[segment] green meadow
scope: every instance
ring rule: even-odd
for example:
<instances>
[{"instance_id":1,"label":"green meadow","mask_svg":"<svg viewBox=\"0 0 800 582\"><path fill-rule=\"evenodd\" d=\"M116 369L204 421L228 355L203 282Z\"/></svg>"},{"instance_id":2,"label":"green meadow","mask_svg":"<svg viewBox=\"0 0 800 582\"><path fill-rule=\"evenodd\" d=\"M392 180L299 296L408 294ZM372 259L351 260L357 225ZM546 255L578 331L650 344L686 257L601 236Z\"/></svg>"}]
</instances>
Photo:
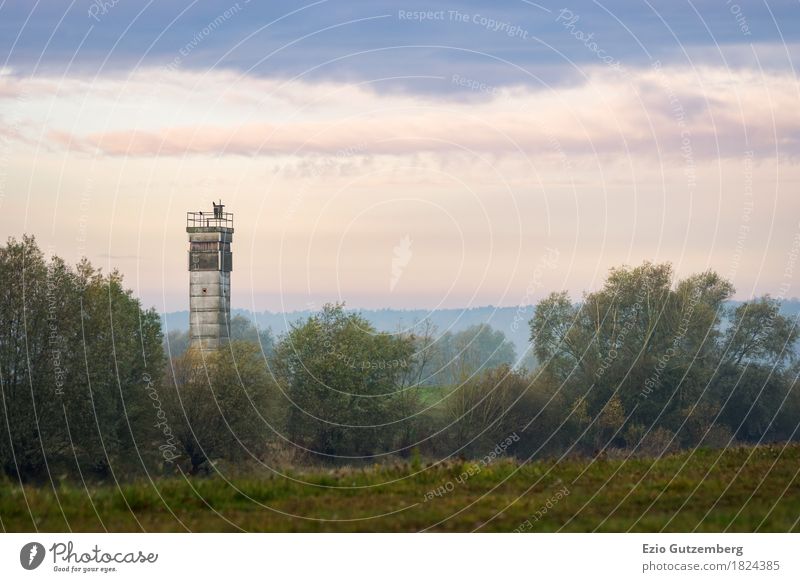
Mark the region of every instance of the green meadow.
<instances>
[{"instance_id":1,"label":"green meadow","mask_svg":"<svg viewBox=\"0 0 800 582\"><path fill-rule=\"evenodd\" d=\"M117 486L112 483L95 486L72 482L23 486L6 479L0 489L0 521L7 532L184 532L250 531L255 532L471 532L511 532L518 530L538 532L623 532L627 531L772 532L800 531L800 444L691 451L655 459L572 459L526 463L502 459L489 463L462 460L430 465L420 461L383 465L279 471L254 477L188 476L140 481Z\"/></svg>"}]
</instances>

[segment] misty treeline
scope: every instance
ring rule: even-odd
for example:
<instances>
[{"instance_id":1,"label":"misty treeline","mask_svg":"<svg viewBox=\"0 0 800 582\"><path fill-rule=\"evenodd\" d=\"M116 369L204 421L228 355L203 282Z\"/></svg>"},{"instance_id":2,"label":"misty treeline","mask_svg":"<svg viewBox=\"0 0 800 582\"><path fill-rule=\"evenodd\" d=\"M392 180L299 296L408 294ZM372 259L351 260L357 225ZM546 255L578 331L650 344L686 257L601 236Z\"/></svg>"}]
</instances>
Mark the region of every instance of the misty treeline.
<instances>
[{"instance_id":1,"label":"misty treeline","mask_svg":"<svg viewBox=\"0 0 800 582\"><path fill-rule=\"evenodd\" d=\"M497 449L521 459L575 455L656 456L683 448L797 440L800 417L796 321L780 314L778 301L765 297L729 307L733 286L711 271L676 282L670 265L646 263L638 267L613 269L602 288L574 301L565 293L552 293L538 304L530 324L532 354L516 354L502 331L480 324L458 332L437 329L426 320L394 333L378 332L364 317L337 304L328 305L277 337L240 316L231 319L231 343L210 354L190 349L185 332L171 332L165 339L157 312L142 307L116 271L105 275L85 260L72 267L57 257L46 257L30 236L0 247L0 384L2 403L0 458L4 475L29 480L126 479L149 475L263 470L311 464L357 464L404 458L484 457Z\"/></svg>"}]
</instances>

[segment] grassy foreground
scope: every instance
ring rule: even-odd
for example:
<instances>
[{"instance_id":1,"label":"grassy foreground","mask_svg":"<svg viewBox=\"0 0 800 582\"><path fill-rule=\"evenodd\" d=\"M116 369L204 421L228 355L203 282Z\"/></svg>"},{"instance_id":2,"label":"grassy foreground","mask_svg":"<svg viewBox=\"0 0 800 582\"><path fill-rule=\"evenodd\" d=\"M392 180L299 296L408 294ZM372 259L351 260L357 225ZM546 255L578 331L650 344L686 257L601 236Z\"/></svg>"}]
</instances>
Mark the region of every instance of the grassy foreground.
<instances>
[{"instance_id":1,"label":"grassy foreground","mask_svg":"<svg viewBox=\"0 0 800 582\"><path fill-rule=\"evenodd\" d=\"M176 478L116 486L112 484L97 486L22 487L9 481L0 481L0 521L4 531L76 532L89 531L406 531L541 531L800 531L800 444L734 448L724 451L700 450L652 460L571 460L522 464L499 460L486 465L472 462L452 462L431 467L406 465L300 472L256 478Z\"/></svg>"}]
</instances>

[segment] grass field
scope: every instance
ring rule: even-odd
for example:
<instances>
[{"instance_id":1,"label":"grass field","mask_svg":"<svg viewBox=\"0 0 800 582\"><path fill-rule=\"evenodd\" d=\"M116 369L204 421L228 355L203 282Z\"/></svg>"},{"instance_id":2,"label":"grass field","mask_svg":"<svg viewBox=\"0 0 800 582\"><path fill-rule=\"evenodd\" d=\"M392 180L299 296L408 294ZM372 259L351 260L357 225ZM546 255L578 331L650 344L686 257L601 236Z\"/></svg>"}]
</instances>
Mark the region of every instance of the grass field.
<instances>
[{"instance_id":1,"label":"grass field","mask_svg":"<svg viewBox=\"0 0 800 582\"><path fill-rule=\"evenodd\" d=\"M459 461L430 467L406 465L300 472L227 481L219 477L167 479L133 484L93 486L24 487L5 480L0 487L0 518L4 531L276 531L486 531L509 532L521 527L528 531L800 531L800 445L767 445L753 448L734 448L723 451L700 450L652 460L574 460L522 464L501 460L486 465Z\"/></svg>"}]
</instances>

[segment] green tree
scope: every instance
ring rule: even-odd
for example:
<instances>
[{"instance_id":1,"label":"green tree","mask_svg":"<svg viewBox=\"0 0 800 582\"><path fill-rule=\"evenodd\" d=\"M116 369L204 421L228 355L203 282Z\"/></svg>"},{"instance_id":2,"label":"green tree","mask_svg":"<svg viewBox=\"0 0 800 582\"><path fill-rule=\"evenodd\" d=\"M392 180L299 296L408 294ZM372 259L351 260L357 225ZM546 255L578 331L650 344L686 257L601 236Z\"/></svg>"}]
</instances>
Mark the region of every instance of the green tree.
<instances>
[{"instance_id":1,"label":"green tree","mask_svg":"<svg viewBox=\"0 0 800 582\"><path fill-rule=\"evenodd\" d=\"M152 441L155 435L153 407L147 391L160 378L164 363L160 319L154 310L143 310L131 291L124 288L121 275L115 271L105 276L85 260L78 264L77 273L79 289L78 305L81 313L79 363L82 374L67 392L66 405L75 446L75 452L91 461L95 471L105 474L113 470L114 459L131 460L153 456Z\"/></svg>"},{"instance_id":2,"label":"green tree","mask_svg":"<svg viewBox=\"0 0 800 582\"><path fill-rule=\"evenodd\" d=\"M725 336L726 362L737 366L743 364L765 365L771 368L781 368L795 358L794 346L798 337L797 321L780 314L780 302L767 296L749 302L745 302L732 309L729 326Z\"/></svg>"},{"instance_id":3,"label":"green tree","mask_svg":"<svg viewBox=\"0 0 800 582\"><path fill-rule=\"evenodd\" d=\"M724 303L733 293L732 284L710 271L691 276L674 284L671 265L646 263L636 267L613 268L601 290L584 295L582 303L573 304L566 293L553 293L540 303L531 322L531 336L543 376L563 389L569 400L582 402L589 420L596 418L594 429L599 440L616 433L616 444L623 445L627 422L646 433L657 425L674 432L685 423L687 409L699 399L712 381L720 360L722 337L720 329ZM624 416L614 413L612 426L600 426L609 422L609 410L624 411Z\"/></svg>"},{"instance_id":4,"label":"green tree","mask_svg":"<svg viewBox=\"0 0 800 582\"><path fill-rule=\"evenodd\" d=\"M231 317L230 332L230 339L233 341L247 341L259 345L263 351L265 356L271 357L274 352L275 343L271 328L258 329L253 321L242 315L238 314Z\"/></svg>"},{"instance_id":5,"label":"green tree","mask_svg":"<svg viewBox=\"0 0 800 582\"><path fill-rule=\"evenodd\" d=\"M792 374L791 367L796 358L794 347L798 337L796 320L780 314L780 303L771 297L763 297L752 301L743 303L731 309L729 325L724 335L723 344L724 353L714 386L717 395L722 404L721 417L739 439L754 441L781 434L780 426L786 417L780 413L787 404L791 406L796 400L792 392L796 375Z\"/></svg>"},{"instance_id":6,"label":"green tree","mask_svg":"<svg viewBox=\"0 0 800 582\"><path fill-rule=\"evenodd\" d=\"M206 354L193 348L174 360L168 376L173 389L166 391L165 405L168 421L173 424L172 432L177 440L178 454L188 462L189 472L193 474L208 467L208 462L217 460L238 461L258 461L263 457L266 445L279 429L280 418L278 393L274 382L267 371L267 366L258 346L251 342L234 341Z\"/></svg>"},{"instance_id":7,"label":"green tree","mask_svg":"<svg viewBox=\"0 0 800 582\"><path fill-rule=\"evenodd\" d=\"M436 365L437 369L432 378L432 383L440 385L457 385L465 382L482 371L491 369L504 364L513 365L516 359L515 348L502 331L493 329L489 324L477 324L456 333L447 332L437 339Z\"/></svg>"},{"instance_id":8,"label":"green tree","mask_svg":"<svg viewBox=\"0 0 800 582\"><path fill-rule=\"evenodd\" d=\"M518 436L527 421L524 407L519 404L531 382L524 373L513 369L506 363L494 368L482 371L463 384L457 387L445 397L445 406L448 423L453 425L451 450L460 450L461 454L476 454L491 449L494 444L513 434Z\"/></svg>"},{"instance_id":9,"label":"green tree","mask_svg":"<svg viewBox=\"0 0 800 582\"><path fill-rule=\"evenodd\" d=\"M151 408L145 378L160 375L162 359L160 322L155 311L142 309L138 300L124 287L119 273L104 275L84 260L73 269L57 256L47 260L32 236L18 241L12 238L0 251L0 276L4 282L0 295L0 379L5 435L0 440L0 458L4 473L24 479L42 479L55 473L108 475L110 471L127 472L158 456L152 445L155 434L151 424Z\"/></svg>"},{"instance_id":10,"label":"green tree","mask_svg":"<svg viewBox=\"0 0 800 582\"><path fill-rule=\"evenodd\" d=\"M293 326L277 345L274 366L281 386L290 400L287 421L288 434L292 441L324 455L368 456L391 449L397 445L403 422L410 412L402 404L403 382L414 355L414 340L408 336L379 333L361 315L345 312L343 304L329 305L302 323Z\"/></svg>"},{"instance_id":11,"label":"green tree","mask_svg":"<svg viewBox=\"0 0 800 582\"><path fill-rule=\"evenodd\" d=\"M266 357L271 357L274 351L274 337L271 329L267 328L259 330L250 319L237 313L231 319L230 323L229 336L231 341L246 341L260 345ZM188 350L190 345L189 330L169 330L163 347L172 358L181 356Z\"/></svg>"}]
</instances>

